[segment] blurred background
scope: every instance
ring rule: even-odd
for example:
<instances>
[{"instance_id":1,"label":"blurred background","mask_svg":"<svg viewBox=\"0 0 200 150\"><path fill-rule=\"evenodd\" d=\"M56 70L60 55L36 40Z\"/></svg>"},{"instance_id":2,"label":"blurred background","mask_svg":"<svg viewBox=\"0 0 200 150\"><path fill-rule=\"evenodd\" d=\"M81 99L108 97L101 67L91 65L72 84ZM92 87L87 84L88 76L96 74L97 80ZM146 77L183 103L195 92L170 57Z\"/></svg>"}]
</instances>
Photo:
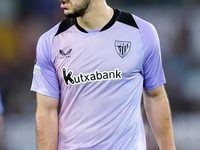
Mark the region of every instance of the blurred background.
<instances>
[{"instance_id":1,"label":"blurred background","mask_svg":"<svg viewBox=\"0 0 200 150\"><path fill-rule=\"evenodd\" d=\"M166 88L170 102L172 112L175 141L177 150L200 150L200 60L200 0L107 0L108 4L125 11L130 12L152 23L156 28L160 38L162 54L163 65L167 81ZM3 150L36 150L35 129L35 116L36 106L35 93L30 92L32 77L33 64L35 57L35 50L38 38L46 31L65 18L63 12L60 8L60 2L57 0L36 0L32 1L24 0L0 0L0 79L1 91L4 108L4 115L3 113L4 123L1 144ZM147 142L148 150L158 150L158 147L147 122L144 115L144 119L146 123L145 127L147 132Z\"/></svg>"}]
</instances>

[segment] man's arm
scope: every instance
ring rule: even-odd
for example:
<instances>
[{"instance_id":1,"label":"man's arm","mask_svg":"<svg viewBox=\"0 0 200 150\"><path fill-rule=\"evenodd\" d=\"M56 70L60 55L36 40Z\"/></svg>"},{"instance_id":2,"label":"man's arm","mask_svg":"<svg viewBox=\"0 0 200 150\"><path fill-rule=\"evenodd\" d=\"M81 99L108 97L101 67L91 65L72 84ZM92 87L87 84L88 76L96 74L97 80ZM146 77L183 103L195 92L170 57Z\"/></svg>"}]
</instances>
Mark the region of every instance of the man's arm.
<instances>
[{"instance_id":1,"label":"man's arm","mask_svg":"<svg viewBox=\"0 0 200 150\"><path fill-rule=\"evenodd\" d=\"M170 108L167 96L163 85L160 86L152 90L148 90L144 89L143 93L144 101L144 106L146 113L147 117L153 132L157 142L160 149L161 150L175 150L175 149L172 124Z\"/></svg>"},{"instance_id":2,"label":"man's arm","mask_svg":"<svg viewBox=\"0 0 200 150\"><path fill-rule=\"evenodd\" d=\"M59 101L57 98L53 98L39 94L38 92L37 94L37 103L36 120L37 144L38 150L57 150L58 142L58 115L57 110Z\"/></svg>"}]
</instances>

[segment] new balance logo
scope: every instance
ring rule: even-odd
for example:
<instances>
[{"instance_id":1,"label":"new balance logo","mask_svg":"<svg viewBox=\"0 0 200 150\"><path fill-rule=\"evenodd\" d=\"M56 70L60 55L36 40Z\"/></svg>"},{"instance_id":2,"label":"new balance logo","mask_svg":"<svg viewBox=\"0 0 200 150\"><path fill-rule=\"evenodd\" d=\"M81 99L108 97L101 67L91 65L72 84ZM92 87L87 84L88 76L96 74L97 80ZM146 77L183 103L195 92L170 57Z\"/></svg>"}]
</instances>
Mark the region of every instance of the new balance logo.
<instances>
[{"instance_id":1,"label":"new balance logo","mask_svg":"<svg viewBox=\"0 0 200 150\"><path fill-rule=\"evenodd\" d=\"M72 56L68 55L71 53L72 49L71 49L66 52L66 53L62 50L59 51L61 55L68 58Z\"/></svg>"},{"instance_id":2,"label":"new balance logo","mask_svg":"<svg viewBox=\"0 0 200 150\"><path fill-rule=\"evenodd\" d=\"M71 85L84 83L91 82L101 81L110 80L121 80L122 78L122 72L117 69L117 68L113 71L108 71L100 72L97 70L93 73L86 74L80 73L79 75L75 76L73 76L73 71L70 70L67 74L67 70L64 66L62 69L62 75L66 85L67 87L70 83Z\"/></svg>"}]
</instances>

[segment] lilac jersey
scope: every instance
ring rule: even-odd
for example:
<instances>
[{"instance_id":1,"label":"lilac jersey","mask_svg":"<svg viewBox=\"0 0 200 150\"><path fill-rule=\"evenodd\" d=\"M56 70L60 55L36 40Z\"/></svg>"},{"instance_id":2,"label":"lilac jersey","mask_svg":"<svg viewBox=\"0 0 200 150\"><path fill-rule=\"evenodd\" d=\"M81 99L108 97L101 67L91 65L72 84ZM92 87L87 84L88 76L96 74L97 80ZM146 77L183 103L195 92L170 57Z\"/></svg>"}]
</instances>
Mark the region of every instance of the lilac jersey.
<instances>
[{"instance_id":1,"label":"lilac jersey","mask_svg":"<svg viewBox=\"0 0 200 150\"><path fill-rule=\"evenodd\" d=\"M34 68L34 75L31 90L38 92L49 97L60 98L61 102L61 108L59 116L59 137L58 150L146 150L146 146L144 130L140 107L143 88L148 89L153 89L165 83L165 79L161 62L159 40L155 28L149 23L131 14L120 11L115 9L113 17L108 24L97 32L88 32L82 28L77 23L76 18L68 18L51 29L40 37L37 47L37 61Z\"/></svg>"}]
</instances>

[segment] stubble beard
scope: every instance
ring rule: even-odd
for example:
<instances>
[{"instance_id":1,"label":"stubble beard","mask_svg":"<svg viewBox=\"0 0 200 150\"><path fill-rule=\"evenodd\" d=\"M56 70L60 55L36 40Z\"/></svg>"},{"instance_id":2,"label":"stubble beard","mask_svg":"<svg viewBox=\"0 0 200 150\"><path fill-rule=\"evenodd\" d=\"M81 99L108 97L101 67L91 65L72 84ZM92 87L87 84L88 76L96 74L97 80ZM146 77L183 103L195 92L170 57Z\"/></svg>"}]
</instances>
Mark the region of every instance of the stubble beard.
<instances>
[{"instance_id":1,"label":"stubble beard","mask_svg":"<svg viewBox=\"0 0 200 150\"><path fill-rule=\"evenodd\" d=\"M79 4L75 4L73 7L73 9L71 13L64 13L65 16L69 18L74 18L82 16L88 11L89 6L91 2L91 0L85 0L83 3L78 5Z\"/></svg>"}]
</instances>

